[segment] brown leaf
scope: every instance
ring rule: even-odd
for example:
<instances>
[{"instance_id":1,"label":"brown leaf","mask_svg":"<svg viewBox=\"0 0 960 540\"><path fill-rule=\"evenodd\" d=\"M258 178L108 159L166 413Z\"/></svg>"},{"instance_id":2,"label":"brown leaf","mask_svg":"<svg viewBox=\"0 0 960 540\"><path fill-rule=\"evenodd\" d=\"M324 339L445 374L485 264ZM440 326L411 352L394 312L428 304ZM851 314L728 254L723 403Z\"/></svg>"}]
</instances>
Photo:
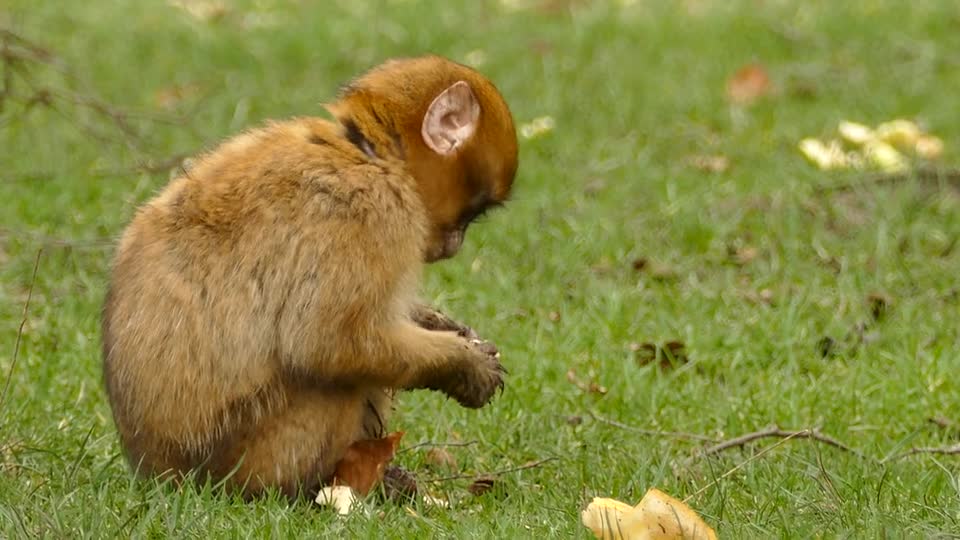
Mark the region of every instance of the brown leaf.
<instances>
[{"instance_id":1,"label":"brown leaf","mask_svg":"<svg viewBox=\"0 0 960 540\"><path fill-rule=\"evenodd\" d=\"M480 476L475 479L473 483L467 488L470 493L475 496L480 496L492 490L496 484L495 478L491 476Z\"/></svg>"},{"instance_id":2,"label":"brown leaf","mask_svg":"<svg viewBox=\"0 0 960 540\"><path fill-rule=\"evenodd\" d=\"M669 281L675 279L677 275L676 271L669 265L662 263L655 263L650 264L647 270L649 274L654 280L661 281Z\"/></svg>"},{"instance_id":3,"label":"brown leaf","mask_svg":"<svg viewBox=\"0 0 960 540\"><path fill-rule=\"evenodd\" d=\"M759 252L757 248L750 246L742 246L737 248L731 247L728 251L734 263L740 266L743 266L753 261L758 256Z\"/></svg>"},{"instance_id":4,"label":"brown leaf","mask_svg":"<svg viewBox=\"0 0 960 540\"><path fill-rule=\"evenodd\" d=\"M557 322L560 321L561 317L560 313L556 311L549 311L548 316L549 320L553 322Z\"/></svg>"},{"instance_id":5,"label":"brown leaf","mask_svg":"<svg viewBox=\"0 0 960 540\"><path fill-rule=\"evenodd\" d=\"M608 258L604 257L590 267L591 272L601 276L610 274L613 270L613 266L611 262Z\"/></svg>"},{"instance_id":6,"label":"brown leaf","mask_svg":"<svg viewBox=\"0 0 960 540\"><path fill-rule=\"evenodd\" d=\"M156 106L161 109L170 110L174 109L182 102L190 99L198 95L200 91L199 86L194 84L187 84L185 85L174 85L157 90L154 95L154 101Z\"/></svg>"},{"instance_id":7,"label":"brown leaf","mask_svg":"<svg viewBox=\"0 0 960 540\"><path fill-rule=\"evenodd\" d=\"M634 271L641 271L647 266L648 262L646 258L639 257L634 259L631 264Z\"/></svg>"},{"instance_id":8,"label":"brown leaf","mask_svg":"<svg viewBox=\"0 0 960 540\"><path fill-rule=\"evenodd\" d=\"M446 450L442 448L431 448L426 454L424 459L426 464L432 467L446 469L457 469L457 462L454 456Z\"/></svg>"},{"instance_id":9,"label":"brown leaf","mask_svg":"<svg viewBox=\"0 0 960 540\"><path fill-rule=\"evenodd\" d=\"M668 370L680 365L685 364L689 361L685 351L685 344L681 341L675 340L671 340L660 346L653 343L641 343L643 344L632 343L630 346L631 351L635 353L635 359L640 366L645 366L657 362L659 366L662 370Z\"/></svg>"},{"instance_id":10,"label":"brown leaf","mask_svg":"<svg viewBox=\"0 0 960 540\"><path fill-rule=\"evenodd\" d=\"M570 368L566 375L567 380L576 386L582 391L594 394L604 395L609 391L606 387L601 385L594 380L587 382L580 379L577 375L575 369Z\"/></svg>"},{"instance_id":11,"label":"brown leaf","mask_svg":"<svg viewBox=\"0 0 960 540\"><path fill-rule=\"evenodd\" d=\"M817 343L816 348L819 353L821 357L825 358L832 355L835 349L836 345L836 341L832 337L828 336L823 336Z\"/></svg>"},{"instance_id":12,"label":"brown leaf","mask_svg":"<svg viewBox=\"0 0 960 540\"><path fill-rule=\"evenodd\" d=\"M386 465L393 459L403 432L394 432L381 439L365 439L354 442L347 450L344 456L337 465L333 477L333 484L349 486L360 495L365 495L383 479Z\"/></svg>"},{"instance_id":13,"label":"brown leaf","mask_svg":"<svg viewBox=\"0 0 960 540\"><path fill-rule=\"evenodd\" d=\"M772 86L768 73L762 64L755 63L745 65L735 72L727 81L726 90L728 100L735 104L742 105L748 105L770 94Z\"/></svg>"},{"instance_id":14,"label":"brown leaf","mask_svg":"<svg viewBox=\"0 0 960 540\"><path fill-rule=\"evenodd\" d=\"M867 296L867 301L871 315L874 321L880 321L888 313L891 302L890 298L881 293L872 293Z\"/></svg>"},{"instance_id":15,"label":"brown leaf","mask_svg":"<svg viewBox=\"0 0 960 540\"><path fill-rule=\"evenodd\" d=\"M584 185L583 189L583 193L589 196L593 196L599 193L604 190L607 186L607 182L602 178L595 178L590 180Z\"/></svg>"}]
</instances>

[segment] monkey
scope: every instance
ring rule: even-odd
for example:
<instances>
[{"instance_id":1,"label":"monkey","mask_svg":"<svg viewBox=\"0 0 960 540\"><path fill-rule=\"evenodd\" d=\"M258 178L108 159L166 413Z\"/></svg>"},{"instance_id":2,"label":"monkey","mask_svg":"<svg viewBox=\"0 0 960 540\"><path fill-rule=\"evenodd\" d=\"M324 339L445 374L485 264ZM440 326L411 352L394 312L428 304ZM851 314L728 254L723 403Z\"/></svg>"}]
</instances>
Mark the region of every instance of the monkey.
<instances>
[{"instance_id":1,"label":"monkey","mask_svg":"<svg viewBox=\"0 0 960 540\"><path fill-rule=\"evenodd\" d=\"M196 158L136 212L117 242L101 316L102 366L107 397L126 460L139 476L205 479L250 499L273 489L292 498L320 489L353 441L382 436L395 392L417 389L439 391L468 408L483 408L505 384L498 348L465 326L417 300L417 288L424 265L453 257L462 246L467 228L482 214L508 201L518 166L518 147L513 119L506 101L491 81L477 71L438 55L391 59L350 81L326 107L331 118L300 116L268 122L234 136Z\"/></svg>"}]
</instances>

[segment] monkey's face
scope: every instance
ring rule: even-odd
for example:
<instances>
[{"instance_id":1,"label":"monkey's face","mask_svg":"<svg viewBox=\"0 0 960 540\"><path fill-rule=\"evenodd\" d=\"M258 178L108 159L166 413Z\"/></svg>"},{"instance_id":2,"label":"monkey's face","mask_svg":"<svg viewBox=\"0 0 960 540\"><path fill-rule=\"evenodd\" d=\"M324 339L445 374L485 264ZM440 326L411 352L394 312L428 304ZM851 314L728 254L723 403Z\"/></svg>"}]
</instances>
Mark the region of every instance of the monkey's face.
<instances>
[{"instance_id":1,"label":"monkey's face","mask_svg":"<svg viewBox=\"0 0 960 540\"><path fill-rule=\"evenodd\" d=\"M394 60L375 68L346 87L338 102L327 107L342 124L355 126L375 152L401 158L413 177L429 221L429 233L424 250L424 261L431 262L452 257L460 250L468 226L490 208L502 204L509 196L517 168L518 151L515 127L508 107L499 92L490 81L473 69L436 56Z\"/></svg>"},{"instance_id":2,"label":"monkey's face","mask_svg":"<svg viewBox=\"0 0 960 540\"><path fill-rule=\"evenodd\" d=\"M461 80L451 85L434 98L423 117L421 132L426 154L417 157L411 165L420 186L421 196L431 220L431 233L424 257L427 262L450 258L458 252L464 240L467 228L490 209L502 205L509 196L517 168L517 141L511 115L503 99L488 81L480 77L468 82Z\"/></svg>"},{"instance_id":3,"label":"monkey's face","mask_svg":"<svg viewBox=\"0 0 960 540\"><path fill-rule=\"evenodd\" d=\"M425 255L425 261L429 263L452 257L458 252L463 243L468 227L482 217L491 209L502 205L504 201L493 199L486 189L474 193L454 195L448 193L448 198L444 201L435 201L431 214L433 223L431 233ZM459 201L467 200L466 205ZM462 183L458 187L465 187Z\"/></svg>"}]
</instances>

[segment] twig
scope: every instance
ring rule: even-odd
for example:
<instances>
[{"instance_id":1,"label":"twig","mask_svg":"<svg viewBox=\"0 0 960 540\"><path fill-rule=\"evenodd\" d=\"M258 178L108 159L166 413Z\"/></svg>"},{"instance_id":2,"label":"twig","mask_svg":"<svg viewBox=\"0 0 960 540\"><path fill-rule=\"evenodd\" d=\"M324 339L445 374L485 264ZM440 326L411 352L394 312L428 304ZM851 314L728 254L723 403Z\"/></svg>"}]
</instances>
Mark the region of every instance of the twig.
<instances>
[{"instance_id":1,"label":"twig","mask_svg":"<svg viewBox=\"0 0 960 540\"><path fill-rule=\"evenodd\" d=\"M183 167L183 162L192 154L180 153L162 159L152 160L139 160L133 165L110 168L97 168L85 173L91 178L105 178L126 177L141 173L148 175L166 173L178 167ZM40 181L50 179L59 173L51 170L41 170L14 175L0 176L0 181L7 183L18 183Z\"/></svg>"},{"instance_id":2,"label":"twig","mask_svg":"<svg viewBox=\"0 0 960 540\"><path fill-rule=\"evenodd\" d=\"M95 169L89 174L93 177L112 177L125 176L137 173L156 174L165 173L175 168L183 166L184 160L191 156L190 154L182 153L158 160L147 160L139 161L133 166L124 167L109 169L110 168Z\"/></svg>"},{"instance_id":3,"label":"twig","mask_svg":"<svg viewBox=\"0 0 960 540\"><path fill-rule=\"evenodd\" d=\"M960 444L954 444L956 445L941 447L915 447L906 452L901 453L881 460L881 463L898 460L914 455L921 454L950 455L960 455Z\"/></svg>"},{"instance_id":4,"label":"twig","mask_svg":"<svg viewBox=\"0 0 960 540\"><path fill-rule=\"evenodd\" d=\"M103 249L112 247L115 242L113 239L104 237L88 239L72 239L56 238L41 234L27 231L16 231L0 227L0 240L15 238L27 238L40 244L42 248L50 247L80 249Z\"/></svg>"},{"instance_id":5,"label":"twig","mask_svg":"<svg viewBox=\"0 0 960 540\"><path fill-rule=\"evenodd\" d=\"M937 416L935 417L928 418L928 422L929 422L941 428L948 430L956 430L960 429L960 424L954 421L943 416Z\"/></svg>"},{"instance_id":6,"label":"twig","mask_svg":"<svg viewBox=\"0 0 960 540\"><path fill-rule=\"evenodd\" d=\"M704 449L697 457L704 457L720 453L726 450L743 446L749 443L760 439L773 437L786 439L801 438L809 439L827 444L844 451L852 453L862 458L866 456L841 442L812 428L796 431L784 430L775 424L765 429L750 433L730 439Z\"/></svg>"},{"instance_id":7,"label":"twig","mask_svg":"<svg viewBox=\"0 0 960 540\"><path fill-rule=\"evenodd\" d=\"M730 476L753 461L757 460L764 455L784 444L793 438L801 436L804 431L797 431L774 444L766 448L735 466L714 480L702 487L692 494L684 498L682 502L686 503L695 497L701 494L711 487Z\"/></svg>"},{"instance_id":8,"label":"twig","mask_svg":"<svg viewBox=\"0 0 960 540\"><path fill-rule=\"evenodd\" d=\"M589 416L596 421L646 436L657 436L708 442L716 442L717 439L707 436L692 433L652 430L634 427L617 421L600 416L592 412L588 412Z\"/></svg>"},{"instance_id":9,"label":"twig","mask_svg":"<svg viewBox=\"0 0 960 540\"><path fill-rule=\"evenodd\" d=\"M538 467L544 464L559 459L556 457L550 457L518 466L486 473L460 474L424 480L425 482L436 483L462 479L474 479L482 477L491 477L534 468Z\"/></svg>"},{"instance_id":10,"label":"twig","mask_svg":"<svg viewBox=\"0 0 960 540\"><path fill-rule=\"evenodd\" d=\"M395 455L415 450L416 449L427 447L464 447L478 444L479 441L475 440L469 440L471 441L455 442L439 442L427 441L418 443L411 446L400 449L395 452Z\"/></svg>"},{"instance_id":11,"label":"twig","mask_svg":"<svg viewBox=\"0 0 960 540\"><path fill-rule=\"evenodd\" d=\"M24 328L27 321L29 308L33 292L42 253L42 248L38 250L32 275L28 290L27 298L24 304L22 318L18 330L10 366L8 370L7 377L2 394L0 394L0 411L3 411L14 372L17 362Z\"/></svg>"},{"instance_id":12,"label":"twig","mask_svg":"<svg viewBox=\"0 0 960 540\"><path fill-rule=\"evenodd\" d=\"M815 193L822 194L850 191L862 187L900 183L913 178L925 181L934 181L943 180L955 186L960 186L960 170L931 167L921 167L914 170L902 173L877 173L858 177L856 181L837 184L820 185L814 188Z\"/></svg>"}]
</instances>

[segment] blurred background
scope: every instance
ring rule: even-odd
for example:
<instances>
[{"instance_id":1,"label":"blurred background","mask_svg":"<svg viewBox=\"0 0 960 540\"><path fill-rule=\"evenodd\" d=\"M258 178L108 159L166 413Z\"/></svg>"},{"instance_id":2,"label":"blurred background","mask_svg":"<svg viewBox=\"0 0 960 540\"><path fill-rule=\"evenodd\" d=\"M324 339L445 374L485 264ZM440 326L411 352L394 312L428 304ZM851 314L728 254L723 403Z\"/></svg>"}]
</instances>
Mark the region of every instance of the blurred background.
<instances>
[{"instance_id":1,"label":"blurred background","mask_svg":"<svg viewBox=\"0 0 960 540\"><path fill-rule=\"evenodd\" d=\"M960 198L957 150L960 139L960 4L953 1L864 0L859 2L582 0L122 1L4 0L0 13L0 378L0 535L289 535L336 531L348 535L525 537L584 536L578 512L594 494L636 502L651 485L684 497L725 537L879 536L954 537L960 521L960 452L910 452L956 448L960 417L958 301ZM349 78L388 58L430 52L474 66L495 81L513 110L522 144L514 201L472 230L459 258L428 268L423 294L498 344L511 375L505 395L481 412L464 411L434 394L405 396L394 421L408 444L453 440L470 444L449 448L459 472L482 473L555 457L546 464L499 477L492 495L468 496L469 479L429 484L460 502L447 513L385 506L378 520L337 522L311 508L271 500L249 507L210 493L132 482L122 461L100 379L98 319L113 243L137 207L164 185L183 159L270 118L325 114L322 107ZM819 428L855 451L794 439L759 457L773 439L703 457L705 446L775 424L791 430ZM442 478L423 452L415 449L397 458L405 465ZM876 127L899 118L895 133L878 152ZM858 143L841 122L862 124ZM932 152L913 144L923 135ZM735 475L718 477L747 460Z\"/></svg>"}]
</instances>

